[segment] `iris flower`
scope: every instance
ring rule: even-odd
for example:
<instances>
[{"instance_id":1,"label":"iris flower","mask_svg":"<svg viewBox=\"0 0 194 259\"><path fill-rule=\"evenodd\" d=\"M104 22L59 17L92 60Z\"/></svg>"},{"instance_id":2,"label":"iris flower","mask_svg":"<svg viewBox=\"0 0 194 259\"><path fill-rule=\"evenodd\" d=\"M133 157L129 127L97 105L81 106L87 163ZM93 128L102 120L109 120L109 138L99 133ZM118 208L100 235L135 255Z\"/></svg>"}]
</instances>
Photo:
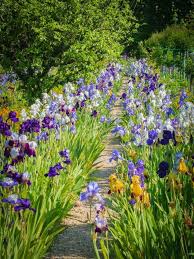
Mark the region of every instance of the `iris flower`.
<instances>
[{"instance_id":1,"label":"iris flower","mask_svg":"<svg viewBox=\"0 0 194 259\"><path fill-rule=\"evenodd\" d=\"M83 201L87 201L95 197L96 197L100 200L102 200L101 195L99 193L100 189L98 185L98 183L94 182L90 182L87 187L87 188L86 192L81 193L80 196L80 200Z\"/></svg>"}]
</instances>

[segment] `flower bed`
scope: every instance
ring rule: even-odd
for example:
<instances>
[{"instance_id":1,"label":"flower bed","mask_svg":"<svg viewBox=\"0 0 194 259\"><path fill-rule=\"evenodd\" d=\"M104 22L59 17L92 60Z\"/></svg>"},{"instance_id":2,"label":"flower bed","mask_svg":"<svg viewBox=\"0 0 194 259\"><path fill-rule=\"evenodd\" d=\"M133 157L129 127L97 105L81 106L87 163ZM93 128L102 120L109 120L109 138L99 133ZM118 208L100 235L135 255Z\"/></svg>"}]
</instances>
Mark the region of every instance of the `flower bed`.
<instances>
[{"instance_id":1,"label":"flower bed","mask_svg":"<svg viewBox=\"0 0 194 259\"><path fill-rule=\"evenodd\" d=\"M127 70L129 81L127 87L122 95L123 111L122 119L111 132L121 138L122 152L114 149L109 161L115 160L118 164L109 179L110 190L107 205L109 213L109 227L106 222L105 212L105 205L103 201L101 209L97 211L97 220L100 216L105 222L96 221L94 244L99 259L101 253L104 258L191 258L194 254L194 209L193 205L194 191L194 163L193 144L194 105L185 89L171 89L169 81L169 86L162 84L158 75L143 59L133 63ZM98 241L100 241L100 249L97 250Z\"/></svg>"},{"instance_id":2,"label":"flower bed","mask_svg":"<svg viewBox=\"0 0 194 259\"><path fill-rule=\"evenodd\" d=\"M85 85L84 80L79 80L77 86L70 84L65 85L64 90L62 94L57 94L53 92L50 94L44 94L42 99L35 102L27 111L23 109L19 115L14 111L2 112L0 119L0 129L1 149L0 153L1 161L0 188L0 222L1 226L0 231L0 244L1 258L41 258L45 253L56 235L61 232L65 227L60 224L62 219L67 216L76 199L92 171L92 165L103 149L102 141L106 136L110 128L110 121L106 119L105 123L100 122L102 117L108 117L109 110L113 104L112 100L114 96L114 85L118 88L120 67L116 65L109 65L105 71L99 76L95 84Z\"/></svg>"}]
</instances>

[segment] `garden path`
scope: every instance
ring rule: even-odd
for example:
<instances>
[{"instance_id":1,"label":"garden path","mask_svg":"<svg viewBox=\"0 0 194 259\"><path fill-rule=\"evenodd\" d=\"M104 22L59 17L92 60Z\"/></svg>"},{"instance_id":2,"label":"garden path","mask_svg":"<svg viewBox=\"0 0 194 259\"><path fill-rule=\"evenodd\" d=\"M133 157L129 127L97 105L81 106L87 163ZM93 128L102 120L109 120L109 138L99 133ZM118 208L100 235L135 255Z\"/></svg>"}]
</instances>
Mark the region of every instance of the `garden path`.
<instances>
[{"instance_id":1,"label":"garden path","mask_svg":"<svg viewBox=\"0 0 194 259\"><path fill-rule=\"evenodd\" d=\"M68 227L63 233L59 234L54 243L49 253L46 258L53 259L92 259L96 257L93 250L93 246L91 238L91 232L90 226L88 223L87 214L89 214L90 209L87 204L79 201L77 201L74 207L70 212L70 217L64 220L64 224ZM111 133L106 138L105 148L97 160L98 166L94 175L98 179L97 181L101 188L101 193L106 194L108 191L108 178L114 170L116 163L115 161L109 162L110 157L113 149L119 149L119 139L114 137ZM121 106L121 102L120 97L123 89L127 82L127 79L123 79L123 86L120 91L118 95L118 99L114 107L111 112L111 118L116 119L120 117L122 111ZM92 212L92 219L96 218L94 209Z\"/></svg>"}]
</instances>

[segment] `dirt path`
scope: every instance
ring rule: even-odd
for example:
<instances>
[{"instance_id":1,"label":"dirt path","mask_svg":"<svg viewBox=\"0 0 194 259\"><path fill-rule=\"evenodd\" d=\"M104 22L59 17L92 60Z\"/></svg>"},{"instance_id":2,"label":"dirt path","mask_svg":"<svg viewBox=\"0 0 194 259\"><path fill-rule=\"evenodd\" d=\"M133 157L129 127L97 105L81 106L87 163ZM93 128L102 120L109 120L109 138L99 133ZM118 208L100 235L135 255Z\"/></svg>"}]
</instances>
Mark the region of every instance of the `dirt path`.
<instances>
[{"instance_id":1,"label":"dirt path","mask_svg":"<svg viewBox=\"0 0 194 259\"><path fill-rule=\"evenodd\" d=\"M47 257L51 259L86 259L91 259L95 258L92 241L91 239L90 226L87 219L87 213L89 213L89 206L86 204L78 201L74 207L70 212L71 216L65 220L64 224L68 226L66 230L58 236L53 245L50 252ZM106 146L101 155L96 162L99 162L94 175L98 178L98 182L101 188L101 193L107 193L108 189L108 183L107 181L109 176L114 170L116 164L114 161L110 164L109 159L113 149L119 149L119 140L117 139L110 133L107 138L106 142ZM121 107L120 103L121 101L119 97L115 105L111 112L111 118L115 119L120 117L121 112ZM95 213L96 212L92 211L92 218L95 218ZM124 80L123 85L125 85L128 81ZM121 94L121 91L118 96L118 98Z\"/></svg>"}]
</instances>

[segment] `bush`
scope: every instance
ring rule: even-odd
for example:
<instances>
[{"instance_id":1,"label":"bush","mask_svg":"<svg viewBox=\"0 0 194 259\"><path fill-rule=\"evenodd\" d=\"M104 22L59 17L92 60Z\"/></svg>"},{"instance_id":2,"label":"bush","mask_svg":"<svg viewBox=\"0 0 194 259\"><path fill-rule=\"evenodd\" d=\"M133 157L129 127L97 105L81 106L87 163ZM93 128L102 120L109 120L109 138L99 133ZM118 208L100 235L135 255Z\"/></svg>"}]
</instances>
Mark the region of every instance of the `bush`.
<instances>
[{"instance_id":1,"label":"bush","mask_svg":"<svg viewBox=\"0 0 194 259\"><path fill-rule=\"evenodd\" d=\"M193 66L192 58L191 60L190 55L193 51L194 47L194 34L191 26L179 25L173 25L168 27L163 31L158 33L154 33L149 39L144 42L144 47L147 51L147 55L156 62L159 66L163 65L169 67L173 66L177 68L184 73L190 74Z\"/></svg>"},{"instance_id":2,"label":"bush","mask_svg":"<svg viewBox=\"0 0 194 259\"><path fill-rule=\"evenodd\" d=\"M183 50L188 51L186 50L191 50L194 46L194 34L192 30L187 28L186 26L180 25L171 25L173 26L168 26L164 31L157 33L152 34L152 36L146 41L145 42L145 46L149 48L155 47L159 46L163 48L169 48Z\"/></svg>"}]
</instances>

